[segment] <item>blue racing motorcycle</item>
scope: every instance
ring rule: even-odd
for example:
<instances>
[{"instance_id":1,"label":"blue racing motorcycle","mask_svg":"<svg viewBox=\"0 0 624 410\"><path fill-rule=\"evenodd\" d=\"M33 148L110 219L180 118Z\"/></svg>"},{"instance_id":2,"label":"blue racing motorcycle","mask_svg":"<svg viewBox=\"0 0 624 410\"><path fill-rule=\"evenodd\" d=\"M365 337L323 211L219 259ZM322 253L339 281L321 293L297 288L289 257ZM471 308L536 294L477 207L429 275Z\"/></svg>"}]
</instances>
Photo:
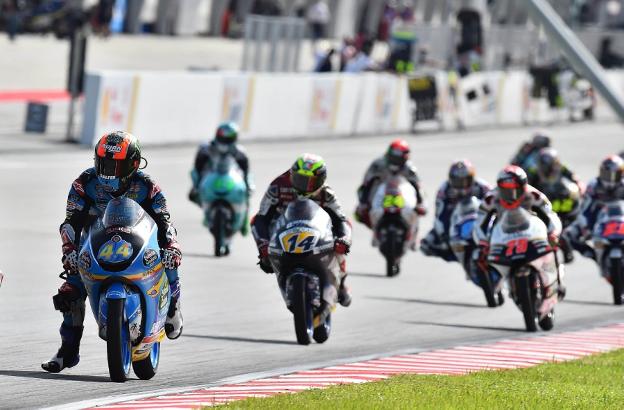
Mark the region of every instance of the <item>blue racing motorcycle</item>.
<instances>
[{"instance_id":1,"label":"blue racing motorcycle","mask_svg":"<svg viewBox=\"0 0 624 410\"><path fill-rule=\"evenodd\" d=\"M161 260L156 224L137 202L127 198L118 198L110 201L102 218L97 220L89 230L87 238L83 241L79 258L79 271L87 292L92 311L98 324L99 336L107 342L107 355L110 378L117 383L127 381L131 366L140 379L151 379L157 372L160 354L160 343L165 335L165 321L171 297L168 280Z\"/></svg>"},{"instance_id":2,"label":"blue racing motorcycle","mask_svg":"<svg viewBox=\"0 0 624 410\"><path fill-rule=\"evenodd\" d=\"M238 166L233 158L229 155L220 157L210 172L205 173L199 184L199 196L201 205L204 212L204 224L210 231L214 238L214 250L215 256L222 256L230 254L230 245L231 239L236 232L245 230L247 226L248 199L247 188L242 170ZM194 174L192 178L198 178Z\"/></svg>"},{"instance_id":3,"label":"blue racing motorcycle","mask_svg":"<svg viewBox=\"0 0 624 410\"><path fill-rule=\"evenodd\" d=\"M495 269L491 269L485 262L479 260L479 250L473 238L473 230L476 222L478 210L480 202L476 197L472 196L459 202L453 211L450 221L450 231L449 244L457 260L462 266L468 279L483 290L486 301L489 307L494 307L504 304L504 299L502 292L502 277Z\"/></svg>"}]
</instances>

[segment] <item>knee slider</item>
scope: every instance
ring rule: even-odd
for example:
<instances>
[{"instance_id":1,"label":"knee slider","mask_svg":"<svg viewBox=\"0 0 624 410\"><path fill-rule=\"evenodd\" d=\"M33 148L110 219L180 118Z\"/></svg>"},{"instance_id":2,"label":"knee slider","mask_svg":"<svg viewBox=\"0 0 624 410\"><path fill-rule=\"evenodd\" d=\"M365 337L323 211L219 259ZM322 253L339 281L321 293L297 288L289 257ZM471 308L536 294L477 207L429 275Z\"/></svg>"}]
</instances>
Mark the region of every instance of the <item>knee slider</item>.
<instances>
[{"instance_id":1,"label":"knee slider","mask_svg":"<svg viewBox=\"0 0 624 410\"><path fill-rule=\"evenodd\" d=\"M77 302L82 302L82 296L80 290L75 286L65 281L58 290L57 294L53 296L53 300L54 308L59 311L63 313L71 312L75 306Z\"/></svg>"}]
</instances>

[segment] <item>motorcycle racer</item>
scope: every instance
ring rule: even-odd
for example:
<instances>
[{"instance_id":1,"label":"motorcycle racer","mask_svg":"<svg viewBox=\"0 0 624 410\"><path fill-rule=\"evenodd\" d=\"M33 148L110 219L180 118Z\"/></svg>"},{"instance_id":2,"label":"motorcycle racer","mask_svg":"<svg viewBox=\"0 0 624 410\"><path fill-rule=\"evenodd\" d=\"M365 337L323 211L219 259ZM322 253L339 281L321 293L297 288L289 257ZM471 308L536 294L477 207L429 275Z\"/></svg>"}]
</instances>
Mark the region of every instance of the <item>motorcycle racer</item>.
<instances>
[{"instance_id":1,"label":"motorcycle racer","mask_svg":"<svg viewBox=\"0 0 624 410\"><path fill-rule=\"evenodd\" d=\"M526 172L535 165L536 158L538 153L542 148L546 148L551 146L551 139L542 129L536 132L531 140L524 143L509 164L519 166Z\"/></svg>"},{"instance_id":2,"label":"motorcycle racer","mask_svg":"<svg viewBox=\"0 0 624 410\"><path fill-rule=\"evenodd\" d=\"M409 160L410 149L406 141L401 139L395 139L389 146L384 156L373 161L370 165L365 174L364 179L357 192L359 203L355 211L356 220L371 228L371 222L369 213L371 204L371 197L377 184L382 181L389 175L401 174L415 188L417 197L417 205L415 209L416 213L421 216L425 215L427 210L424 204L423 191L420 185L420 180L416 169Z\"/></svg>"},{"instance_id":3,"label":"motorcycle racer","mask_svg":"<svg viewBox=\"0 0 624 410\"><path fill-rule=\"evenodd\" d=\"M340 272L334 272L335 276L339 279L338 302L344 306L349 306L351 302L350 289L345 285L346 273L346 263L344 255L348 254L351 246L351 227L344 212L333 191L326 183L327 169L325 162L320 156L306 153L298 157L290 169L280 175L271 182L261 201L259 211L252 219L251 224L253 236L256 242L259 253L259 266L265 273L274 273L268 257L268 249L270 237L270 227L273 221L283 213L288 205L298 197L303 196L314 201L329 214L332 221L332 230L335 238L334 249L340 261Z\"/></svg>"},{"instance_id":4,"label":"motorcycle racer","mask_svg":"<svg viewBox=\"0 0 624 410\"><path fill-rule=\"evenodd\" d=\"M183 320L180 308L180 287L177 269L181 262L182 254L177 239L177 232L171 222L166 200L159 186L146 174L140 170L141 154L140 146L136 137L124 131L116 131L103 135L95 147L94 167L87 169L72 183L68 196L65 219L59 228L62 242L62 261L65 271L61 276L65 281L53 297L55 309L61 311L63 316L60 332L62 344L59 350L49 361L42 363L42 369L52 373L57 373L67 367L72 367L78 364L80 342L83 331L86 291L78 271L78 254L81 243L81 238L97 218L102 216L109 201L114 198L127 197L137 202L154 220L158 228L158 240L161 248L162 260L171 289L171 302L165 324L166 335L171 339L177 339L182 332Z\"/></svg>"},{"instance_id":5,"label":"motorcycle racer","mask_svg":"<svg viewBox=\"0 0 624 410\"><path fill-rule=\"evenodd\" d=\"M564 232L564 237L572 246L576 250L583 255L590 258L595 259L595 254L594 249L586 242L590 237L599 212L606 202L615 200L624 199L624 181L622 180L624 173L624 161L619 155L610 155L601 162L599 169L599 175L589 182L583 197L580 213L576 219Z\"/></svg>"},{"instance_id":6,"label":"motorcycle racer","mask_svg":"<svg viewBox=\"0 0 624 410\"><path fill-rule=\"evenodd\" d=\"M473 235L480 248L480 260L486 260L489 250L489 235L492 229L491 222L496 223L496 218L500 217L504 212L521 207L533 213L543 221L547 228L549 244L554 249L558 244L562 229L561 222L556 213L552 210L551 205L547 197L527 182L527 176L523 169L514 165L508 165L497 175L497 187L486 194L480 205ZM558 290L562 297L565 291L561 283Z\"/></svg>"},{"instance_id":7,"label":"motorcycle racer","mask_svg":"<svg viewBox=\"0 0 624 410\"><path fill-rule=\"evenodd\" d=\"M247 190L247 197L250 197L251 191L249 180L249 159L243 147L237 142L239 131L238 126L232 122L226 122L218 126L214 139L208 143L201 145L197 152L192 173L192 179L193 185L188 195L190 200L200 206L198 188L204 174L210 171L220 156L231 155L234 159L243 173L245 183ZM241 228L242 234L247 235L248 224L245 222ZM246 215L245 221L248 219Z\"/></svg>"},{"instance_id":8,"label":"motorcycle racer","mask_svg":"<svg viewBox=\"0 0 624 410\"><path fill-rule=\"evenodd\" d=\"M448 261L456 261L455 255L448 245L450 226L450 219L456 206L464 199L473 196L482 200L492 187L485 181L475 177L475 169L471 162L465 158L452 163L449 170L448 179L439 188L436 199L434 228L421 240L421 249L424 254L430 256L436 256Z\"/></svg>"}]
</instances>

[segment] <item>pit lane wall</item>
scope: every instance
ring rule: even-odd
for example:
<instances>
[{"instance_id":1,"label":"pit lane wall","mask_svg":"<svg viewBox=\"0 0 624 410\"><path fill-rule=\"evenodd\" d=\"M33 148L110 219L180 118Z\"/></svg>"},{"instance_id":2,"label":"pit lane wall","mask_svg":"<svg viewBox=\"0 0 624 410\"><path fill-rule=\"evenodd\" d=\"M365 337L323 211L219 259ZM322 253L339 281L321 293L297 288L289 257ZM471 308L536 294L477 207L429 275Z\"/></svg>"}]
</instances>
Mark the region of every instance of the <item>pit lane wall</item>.
<instances>
[{"instance_id":1,"label":"pit lane wall","mask_svg":"<svg viewBox=\"0 0 624 410\"><path fill-rule=\"evenodd\" d=\"M235 121L241 126L241 140L355 135L398 132L406 132L412 129L412 112L414 103L410 96L407 77L381 73L348 74L344 73L317 74L309 73L280 74L227 72L100 71L90 73L86 76L83 127L81 143L93 146L97 137L109 131L123 129L139 135L143 144L162 144L203 141L210 138L217 125L223 121ZM519 71L475 73L460 79L454 79L444 71L425 74L436 88L434 100L435 116L421 122L434 121L441 130L493 125L507 126L567 119L567 114L549 109L544 99L535 100L529 97L531 79L527 72ZM624 71L609 72L609 78L615 89L624 95ZM613 113L599 98L595 110L597 118L614 118Z\"/></svg>"}]
</instances>

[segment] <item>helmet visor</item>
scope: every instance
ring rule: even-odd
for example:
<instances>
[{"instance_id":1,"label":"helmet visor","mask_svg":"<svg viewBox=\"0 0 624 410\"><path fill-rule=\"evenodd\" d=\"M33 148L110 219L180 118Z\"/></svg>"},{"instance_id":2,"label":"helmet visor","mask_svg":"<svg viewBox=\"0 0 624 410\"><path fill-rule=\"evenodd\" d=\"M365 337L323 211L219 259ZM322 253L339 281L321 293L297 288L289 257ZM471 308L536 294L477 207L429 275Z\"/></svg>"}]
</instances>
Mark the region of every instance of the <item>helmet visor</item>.
<instances>
[{"instance_id":1,"label":"helmet visor","mask_svg":"<svg viewBox=\"0 0 624 410\"><path fill-rule=\"evenodd\" d=\"M96 156L96 171L98 176L105 179L122 178L130 176L138 167L138 160L132 160L128 159L124 160L116 160L111 158Z\"/></svg>"},{"instance_id":2,"label":"helmet visor","mask_svg":"<svg viewBox=\"0 0 624 410\"><path fill-rule=\"evenodd\" d=\"M517 204L522 197L524 193L524 189L519 184L511 182L508 182L499 184L499 198L504 202L510 205Z\"/></svg>"},{"instance_id":3,"label":"helmet visor","mask_svg":"<svg viewBox=\"0 0 624 410\"><path fill-rule=\"evenodd\" d=\"M459 190L465 190L471 187L473 183L473 177L469 175L464 175L466 176L454 176L450 178L450 183L451 187L456 189Z\"/></svg>"},{"instance_id":4,"label":"helmet visor","mask_svg":"<svg viewBox=\"0 0 624 410\"><path fill-rule=\"evenodd\" d=\"M291 182L294 189L298 192L302 194L310 194L314 192L320 188L322 184L321 178L314 176L304 175L294 171L291 175Z\"/></svg>"},{"instance_id":5,"label":"helmet visor","mask_svg":"<svg viewBox=\"0 0 624 410\"><path fill-rule=\"evenodd\" d=\"M621 171L605 168L601 168L600 171L599 178L602 184L607 187L612 187L622 180L622 175Z\"/></svg>"}]
</instances>

